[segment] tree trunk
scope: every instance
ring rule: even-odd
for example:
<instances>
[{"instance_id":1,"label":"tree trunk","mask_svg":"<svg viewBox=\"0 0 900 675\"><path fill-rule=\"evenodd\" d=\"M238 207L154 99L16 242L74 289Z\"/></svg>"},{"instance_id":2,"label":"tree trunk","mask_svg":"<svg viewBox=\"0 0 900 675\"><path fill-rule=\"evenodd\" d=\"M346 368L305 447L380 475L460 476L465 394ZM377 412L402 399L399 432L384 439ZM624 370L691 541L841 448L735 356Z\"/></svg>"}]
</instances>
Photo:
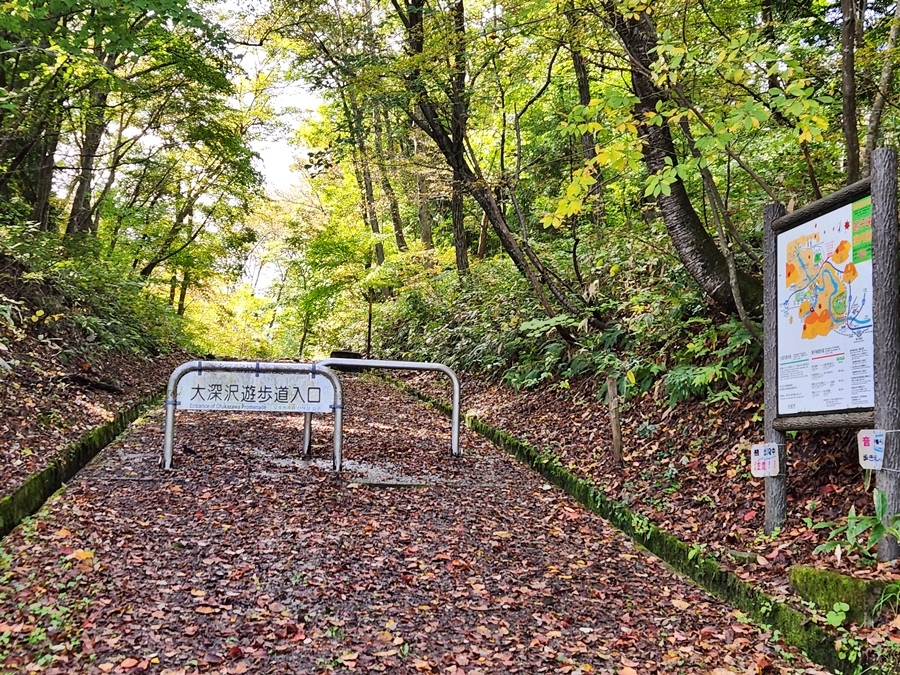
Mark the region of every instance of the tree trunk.
<instances>
[{"instance_id":1,"label":"tree trunk","mask_svg":"<svg viewBox=\"0 0 900 675\"><path fill-rule=\"evenodd\" d=\"M882 66L877 89L869 115L865 149L865 171L867 175L871 170L871 158L879 140L881 125L881 121L888 93L890 89L894 68L894 61L891 55L896 47L900 30L900 2L895 5L895 13L884 52L884 62Z\"/></svg>"},{"instance_id":2,"label":"tree trunk","mask_svg":"<svg viewBox=\"0 0 900 675\"><path fill-rule=\"evenodd\" d=\"M453 243L455 250L455 255L457 271L462 275L468 273L469 265L467 247L467 238L464 223L463 194L458 180L454 179L451 200L451 216Z\"/></svg>"},{"instance_id":3,"label":"tree trunk","mask_svg":"<svg viewBox=\"0 0 900 675\"><path fill-rule=\"evenodd\" d=\"M666 229L684 266L705 292L724 310L735 311L735 305L730 286L727 262L713 239L704 227L691 202L683 181L679 178L670 185L670 195L660 194L657 201ZM632 58L631 73L632 86L639 101L635 106L634 115L637 120L645 119L647 113L655 112L657 102L663 97L648 76L654 57L651 51L656 45L656 32L648 16L625 20L612 3L606 3L608 19ZM670 127L665 123L661 126L640 125L639 134L644 144L643 159L650 174L657 174L669 168L668 159L673 165L678 162ZM741 271L738 275L738 285L748 310L759 310L762 300L762 286L760 280Z\"/></svg>"},{"instance_id":4,"label":"tree trunk","mask_svg":"<svg viewBox=\"0 0 900 675\"><path fill-rule=\"evenodd\" d=\"M60 132L58 122L54 120L44 134L41 145L42 151L40 165L38 169L34 202L32 212L32 219L37 223L41 231L49 232L51 228L50 217L50 200L55 167L55 155L58 145Z\"/></svg>"},{"instance_id":5,"label":"tree trunk","mask_svg":"<svg viewBox=\"0 0 900 675\"><path fill-rule=\"evenodd\" d=\"M483 212L481 220L479 238L475 257L479 259L483 259L486 253L488 230L488 220L485 214Z\"/></svg>"},{"instance_id":6,"label":"tree trunk","mask_svg":"<svg viewBox=\"0 0 900 675\"><path fill-rule=\"evenodd\" d=\"M376 114L374 129L374 134L376 158L376 164L379 174L379 179L383 191L388 200L395 240L398 251L403 252L409 249L403 231L403 225L397 197L390 180L385 161L386 154L382 137L382 129L379 115Z\"/></svg>"},{"instance_id":7,"label":"tree trunk","mask_svg":"<svg viewBox=\"0 0 900 675\"><path fill-rule=\"evenodd\" d=\"M90 233L91 228L91 186L95 170L96 157L106 126L106 103L109 95L106 89L100 88L92 91L89 97L90 101L86 116L83 141L81 147L78 175L76 179L76 188L65 233L68 238Z\"/></svg>"},{"instance_id":8,"label":"tree trunk","mask_svg":"<svg viewBox=\"0 0 900 675\"><path fill-rule=\"evenodd\" d=\"M310 327L310 312L307 310L304 314L304 318L303 325L297 358L302 361L306 343Z\"/></svg>"},{"instance_id":9,"label":"tree trunk","mask_svg":"<svg viewBox=\"0 0 900 675\"><path fill-rule=\"evenodd\" d=\"M376 242L374 247L376 263L381 266L384 262L385 257L383 244L380 240L380 229L376 209L373 185L362 119L353 89L348 89L347 94L342 100L347 118L351 125L351 132L355 149L355 158L356 178L363 197L363 207L364 220L376 237Z\"/></svg>"},{"instance_id":10,"label":"tree trunk","mask_svg":"<svg viewBox=\"0 0 900 675\"><path fill-rule=\"evenodd\" d=\"M425 180L420 173L417 177L417 209L420 237L423 247L427 250L433 249L434 245L432 231L432 220L427 193L425 187Z\"/></svg>"},{"instance_id":11,"label":"tree trunk","mask_svg":"<svg viewBox=\"0 0 900 675\"><path fill-rule=\"evenodd\" d=\"M874 365L875 429L885 429L883 469L877 472L876 486L886 494L888 504L887 520L900 512L900 437L891 431L900 429L900 306L898 250L900 239L898 235L897 184L898 159L895 151L885 148L875 151L872 161L872 268L878 271L879 281L872 295L873 338L875 347ZM878 555L879 560L892 560L900 556L900 545L894 537L886 536L879 542Z\"/></svg>"},{"instance_id":12,"label":"tree trunk","mask_svg":"<svg viewBox=\"0 0 900 675\"><path fill-rule=\"evenodd\" d=\"M570 42L573 69L575 73L579 102L583 106L589 105L591 101L590 80L585 60L583 55L576 43L577 36L573 36ZM604 207L602 195L602 180L598 174L597 181L590 187L589 194L591 201L591 214L595 228L598 232L604 219ZM594 137L592 133L585 131L581 136L582 154L586 161L592 160L596 157ZM577 32L581 25L577 14L570 9L565 13L573 32Z\"/></svg>"},{"instance_id":13,"label":"tree trunk","mask_svg":"<svg viewBox=\"0 0 900 675\"><path fill-rule=\"evenodd\" d=\"M842 112L847 164L847 172L846 184L851 184L859 180L860 176L859 139L858 134L856 98L855 61L855 44L857 19L856 14L856 0L841 0L842 24L842 43L841 78Z\"/></svg>"},{"instance_id":14,"label":"tree trunk","mask_svg":"<svg viewBox=\"0 0 900 675\"><path fill-rule=\"evenodd\" d=\"M190 274L189 270L185 270L180 289L177 310L177 316L184 316L186 306L185 302L186 300L186 296L190 283Z\"/></svg>"},{"instance_id":15,"label":"tree trunk","mask_svg":"<svg viewBox=\"0 0 900 675\"><path fill-rule=\"evenodd\" d=\"M450 90L451 95L450 126L454 159L452 166L456 167L464 164L464 146L467 130L468 108L468 96L466 90L467 64L465 29L465 16L463 0L455 0L451 9L454 27L453 36L453 54ZM469 267L466 234L464 224L464 215L462 190L463 186L463 177L458 170L454 168L451 201L451 218L457 270L462 275L467 274Z\"/></svg>"},{"instance_id":16,"label":"tree trunk","mask_svg":"<svg viewBox=\"0 0 900 675\"><path fill-rule=\"evenodd\" d=\"M360 176L363 182L364 207L366 211L366 217L371 230L376 237L380 236L380 229L376 210L372 177L366 154L366 148L364 140L358 139L358 161L360 169ZM375 254L375 258L378 265L383 265L385 259L384 246L380 239L377 239L374 246Z\"/></svg>"},{"instance_id":17,"label":"tree trunk","mask_svg":"<svg viewBox=\"0 0 900 675\"><path fill-rule=\"evenodd\" d=\"M176 240L187 224L190 231L193 230L193 201L188 205L184 205L175 216L175 220L166 235L153 258L142 267L139 273L141 277L147 278L152 274L156 267L170 257L170 248ZM198 233L188 237L189 242L196 238ZM132 266L136 268L138 261Z\"/></svg>"}]
</instances>

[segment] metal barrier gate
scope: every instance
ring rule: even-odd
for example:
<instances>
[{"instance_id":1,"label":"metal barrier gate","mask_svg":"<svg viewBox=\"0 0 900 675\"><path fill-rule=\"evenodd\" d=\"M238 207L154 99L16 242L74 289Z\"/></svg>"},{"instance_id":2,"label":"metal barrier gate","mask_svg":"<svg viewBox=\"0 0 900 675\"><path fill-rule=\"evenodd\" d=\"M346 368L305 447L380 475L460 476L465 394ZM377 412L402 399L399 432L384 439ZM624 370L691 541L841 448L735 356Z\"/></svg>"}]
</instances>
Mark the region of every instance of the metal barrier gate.
<instances>
[{"instance_id":1,"label":"metal barrier gate","mask_svg":"<svg viewBox=\"0 0 900 675\"><path fill-rule=\"evenodd\" d=\"M311 450L311 413L334 411L333 469L340 472L342 465L342 392L339 378L330 367L337 366L442 372L450 378L452 386L451 454L454 458L462 455L459 446L460 386L455 371L440 363L338 358L328 358L313 364L213 361L188 362L180 365L171 374L167 386L164 448L161 464L166 470L173 467L175 409L193 410L278 411L304 412L304 429L303 452L308 456ZM247 384L252 379L231 377L219 382L200 381L204 373L249 374L258 379L264 375L309 376L306 380L293 379L286 384ZM308 380L314 380L321 374L331 385L332 391L325 391L323 398L321 385L310 386ZM179 390L181 384L189 385Z\"/></svg>"},{"instance_id":2,"label":"metal barrier gate","mask_svg":"<svg viewBox=\"0 0 900 675\"><path fill-rule=\"evenodd\" d=\"M451 381L452 386L451 447L451 455L456 458L461 456L459 445L460 401L460 384L454 371L444 364L429 362L419 362L384 360L333 358L329 358L316 362L316 366L320 368L327 368L337 366L399 370L437 371L446 374ZM305 413L304 426L304 453L309 455L311 450L311 413ZM341 460L338 456L337 465L339 471Z\"/></svg>"},{"instance_id":3,"label":"metal barrier gate","mask_svg":"<svg viewBox=\"0 0 900 675\"><path fill-rule=\"evenodd\" d=\"M175 409L196 410L280 411L309 413L334 411L334 437L333 466L336 471L341 469L342 419L342 394L340 382L334 372L326 366L313 364L208 361L186 362L175 368L168 381L166 399L165 435L162 466L167 469L173 468ZM210 382L216 374L250 374L252 378L225 377L224 381ZM265 380L259 380L265 375L288 376L264 384ZM322 389L321 382L314 381L321 375L330 385L330 391ZM179 384L194 385L184 387L179 395ZM200 382L204 374L211 376ZM308 433L308 417L304 435Z\"/></svg>"}]
</instances>

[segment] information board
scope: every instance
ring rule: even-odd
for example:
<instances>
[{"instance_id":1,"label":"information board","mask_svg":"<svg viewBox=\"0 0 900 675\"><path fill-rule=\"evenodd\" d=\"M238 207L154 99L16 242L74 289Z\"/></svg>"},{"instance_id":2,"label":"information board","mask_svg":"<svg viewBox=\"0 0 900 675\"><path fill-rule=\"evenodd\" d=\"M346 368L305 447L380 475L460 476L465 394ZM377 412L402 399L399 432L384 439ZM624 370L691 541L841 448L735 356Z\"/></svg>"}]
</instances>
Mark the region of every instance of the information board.
<instances>
[{"instance_id":1,"label":"information board","mask_svg":"<svg viewBox=\"0 0 900 675\"><path fill-rule=\"evenodd\" d=\"M305 373L273 373L235 372L210 370L188 372L179 380L176 407L183 410L219 410L313 412L331 412L334 401L334 388L324 375L313 376Z\"/></svg>"},{"instance_id":2,"label":"information board","mask_svg":"<svg viewBox=\"0 0 900 675\"><path fill-rule=\"evenodd\" d=\"M825 413L872 409L874 404L872 297L872 214L871 197L866 197L778 234L777 240L777 355L778 415Z\"/></svg>"}]
</instances>

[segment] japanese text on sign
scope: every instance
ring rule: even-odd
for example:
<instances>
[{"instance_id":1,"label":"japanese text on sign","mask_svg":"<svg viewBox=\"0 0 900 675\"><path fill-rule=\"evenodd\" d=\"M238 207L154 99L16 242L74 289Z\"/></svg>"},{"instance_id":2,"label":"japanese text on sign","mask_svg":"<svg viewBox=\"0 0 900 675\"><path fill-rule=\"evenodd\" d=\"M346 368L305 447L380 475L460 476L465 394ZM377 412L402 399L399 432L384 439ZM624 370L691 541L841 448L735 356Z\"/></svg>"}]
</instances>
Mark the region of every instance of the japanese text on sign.
<instances>
[{"instance_id":1,"label":"japanese text on sign","mask_svg":"<svg viewBox=\"0 0 900 675\"><path fill-rule=\"evenodd\" d=\"M858 432L857 436L859 456L859 463L863 469L872 470L882 470L884 451L884 430L863 429Z\"/></svg>"},{"instance_id":2,"label":"japanese text on sign","mask_svg":"<svg viewBox=\"0 0 900 675\"><path fill-rule=\"evenodd\" d=\"M872 304L872 197L864 197L777 235L777 371L778 415L789 415L871 409L874 405L874 354Z\"/></svg>"},{"instance_id":3,"label":"japanese text on sign","mask_svg":"<svg viewBox=\"0 0 900 675\"><path fill-rule=\"evenodd\" d=\"M334 402L334 387L325 377L302 373L257 373L249 372L193 371L184 375L179 382L176 408L184 410L233 410L256 411L312 412L330 412Z\"/></svg>"},{"instance_id":4,"label":"japanese text on sign","mask_svg":"<svg viewBox=\"0 0 900 675\"><path fill-rule=\"evenodd\" d=\"M756 444L751 447L751 474L755 477L767 477L778 476L780 472L778 446L774 443L769 443L765 444Z\"/></svg>"}]
</instances>

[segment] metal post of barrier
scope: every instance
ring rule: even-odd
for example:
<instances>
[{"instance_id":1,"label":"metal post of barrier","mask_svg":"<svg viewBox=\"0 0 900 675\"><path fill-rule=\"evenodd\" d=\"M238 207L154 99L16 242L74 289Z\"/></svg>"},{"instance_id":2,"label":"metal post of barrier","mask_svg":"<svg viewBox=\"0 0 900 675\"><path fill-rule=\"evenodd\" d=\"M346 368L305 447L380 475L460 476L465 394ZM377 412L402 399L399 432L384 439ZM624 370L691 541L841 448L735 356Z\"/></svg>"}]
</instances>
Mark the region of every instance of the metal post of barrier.
<instances>
[{"instance_id":1,"label":"metal post of barrier","mask_svg":"<svg viewBox=\"0 0 900 675\"><path fill-rule=\"evenodd\" d=\"M311 436L312 414L308 412L304 414L304 423L303 446L303 455L308 458L311 456Z\"/></svg>"},{"instance_id":2,"label":"metal post of barrier","mask_svg":"<svg viewBox=\"0 0 900 675\"><path fill-rule=\"evenodd\" d=\"M450 378L452 385L452 412L451 453L453 457L461 457L461 452L459 446L460 400L460 386L459 381L454 371L444 364L429 362L418 362L383 360L333 358L329 358L316 362L317 367L346 366L353 366L367 368L378 368L398 370L411 370L434 371L442 372Z\"/></svg>"},{"instance_id":3,"label":"metal post of barrier","mask_svg":"<svg viewBox=\"0 0 900 675\"><path fill-rule=\"evenodd\" d=\"M175 412L178 405L177 394L179 381L188 373L208 371L213 372L293 373L307 373L315 376L321 373L331 384L334 391L334 401L331 407L334 412L334 436L333 467L339 472L342 461L342 394L340 381L334 372L325 365L312 364L205 361L183 363L174 369L168 381L165 404L166 408L163 455L162 464L164 468L171 469L173 460ZM306 413L307 425L304 431L304 442L308 449L307 434L311 432L310 414Z\"/></svg>"}]
</instances>

